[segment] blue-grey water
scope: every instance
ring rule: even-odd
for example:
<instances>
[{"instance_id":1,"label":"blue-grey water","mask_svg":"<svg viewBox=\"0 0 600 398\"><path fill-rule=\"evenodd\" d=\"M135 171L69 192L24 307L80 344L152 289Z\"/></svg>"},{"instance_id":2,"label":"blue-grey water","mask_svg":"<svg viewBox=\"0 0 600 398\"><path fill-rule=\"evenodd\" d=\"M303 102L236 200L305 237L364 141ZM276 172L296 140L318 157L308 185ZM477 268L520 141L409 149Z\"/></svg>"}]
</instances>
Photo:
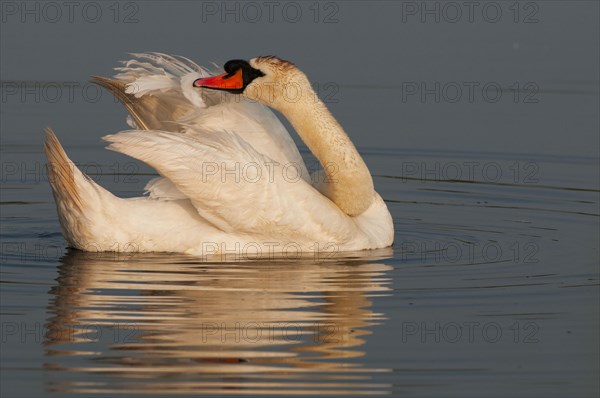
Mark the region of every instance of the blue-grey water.
<instances>
[{"instance_id":1,"label":"blue-grey water","mask_svg":"<svg viewBox=\"0 0 600 398\"><path fill-rule=\"evenodd\" d=\"M599 178L599 2L591 1L412 2L408 1L258 2L215 1L1 2L1 96L1 397L172 395L231 395L388 394L410 396L597 397L599 392ZM186 55L202 65L272 53L295 62L308 76L362 153L393 216L396 234L393 248L356 253L322 253L309 258L222 262L174 254L84 253L69 249L61 235L42 152L42 128L52 125L72 159L99 184L123 197L139 195L154 172L138 161L104 150L100 136L125 129L125 112L111 96L86 83L89 75L108 75L127 52L156 51ZM298 140L310 166L315 161Z\"/></svg>"}]
</instances>

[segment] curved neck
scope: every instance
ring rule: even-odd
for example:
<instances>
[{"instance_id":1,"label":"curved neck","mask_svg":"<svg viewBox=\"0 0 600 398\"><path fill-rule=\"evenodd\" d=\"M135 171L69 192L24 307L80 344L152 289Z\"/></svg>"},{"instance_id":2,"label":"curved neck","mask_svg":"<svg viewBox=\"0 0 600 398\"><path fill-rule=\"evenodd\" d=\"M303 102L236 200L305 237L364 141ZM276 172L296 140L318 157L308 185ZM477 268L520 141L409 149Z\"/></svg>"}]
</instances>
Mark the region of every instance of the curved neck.
<instances>
[{"instance_id":1,"label":"curved neck","mask_svg":"<svg viewBox=\"0 0 600 398\"><path fill-rule=\"evenodd\" d=\"M288 104L281 110L304 142L322 165L326 176L326 188L324 194L330 198L343 212L351 216L359 215L370 206L374 198L374 189L371 175L364 161L343 129L312 89L308 88L311 95L302 95L298 102Z\"/></svg>"}]
</instances>

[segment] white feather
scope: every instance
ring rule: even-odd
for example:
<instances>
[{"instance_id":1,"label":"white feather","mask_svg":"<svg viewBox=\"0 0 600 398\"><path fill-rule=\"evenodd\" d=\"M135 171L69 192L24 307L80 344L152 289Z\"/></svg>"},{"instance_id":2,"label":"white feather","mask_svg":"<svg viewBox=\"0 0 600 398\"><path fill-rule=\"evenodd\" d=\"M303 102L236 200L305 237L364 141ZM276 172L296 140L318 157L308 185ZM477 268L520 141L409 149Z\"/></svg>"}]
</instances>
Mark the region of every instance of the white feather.
<instances>
[{"instance_id":1,"label":"white feather","mask_svg":"<svg viewBox=\"0 0 600 398\"><path fill-rule=\"evenodd\" d=\"M311 185L310 177L298 149L286 129L272 111L264 105L222 92L195 89L192 82L198 78L209 76L209 72L186 58L156 53L132 54L135 58L124 63L115 77L127 84L127 91L138 98L153 97L149 104L161 111L151 115L168 120L153 120L162 130L138 130L137 124L128 116L128 124L137 129L103 137L110 143L108 148L141 160L156 169L161 176L150 181L146 186L147 197L120 199L95 184L80 172L72 173L63 184L52 184L55 190L63 186L77 188L75 200L68 192L55 192L61 221L71 244L81 249L105 250L174 251L199 255L207 253L206 244L218 245L218 252L224 250L251 251L268 249L274 252L282 252L287 244L292 243L305 253L333 244L337 250L360 250L389 246L393 239L393 224L385 203L376 193L370 206L360 215L353 217L347 215L327 197L327 186L322 184ZM57 140L49 146L51 155L61 157L71 164ZM76 215L68 204L81 199L85 202ZM250 245L255 249L245 250Z\"/></svg>"}]
</instances>

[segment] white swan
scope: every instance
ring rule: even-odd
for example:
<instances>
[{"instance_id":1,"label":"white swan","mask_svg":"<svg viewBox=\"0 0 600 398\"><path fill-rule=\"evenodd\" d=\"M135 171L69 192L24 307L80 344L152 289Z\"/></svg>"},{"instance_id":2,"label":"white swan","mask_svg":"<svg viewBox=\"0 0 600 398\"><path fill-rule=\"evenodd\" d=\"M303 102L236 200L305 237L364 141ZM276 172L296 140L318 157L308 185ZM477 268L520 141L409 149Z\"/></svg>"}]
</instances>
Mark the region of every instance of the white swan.
<instances>
[{"instance_id":1,"label":"white swan","mask_svg":"<svg viewBox=\"0 0 600 398\"><path fill-rule=\"evenodd\" d=\"M49 176L64 237L74 248L91 251L181 252L197 255L232 253L244 255L304 255L322 251L349 251L390 247L394 235L392 218L382 198L375 192L368 168L347 135L314 92L306 76L293 64L271 56L255 58L249 61L234 60L224 64L225 74L214 76L188 59L155 53L136 54L119 69L115 79L95 77L96 82L111 90L123 103L130 113L129 123L137 129L103 137L111 144L107 147L150 164L161 176L147 183L147 196L128 199L118 198L86 177L69 159L52 131L46 130L45 149L49 164ZM310 176L295 144L277 117L265 105L282 112L324 168Z\"/></svg>"}]
</instances>

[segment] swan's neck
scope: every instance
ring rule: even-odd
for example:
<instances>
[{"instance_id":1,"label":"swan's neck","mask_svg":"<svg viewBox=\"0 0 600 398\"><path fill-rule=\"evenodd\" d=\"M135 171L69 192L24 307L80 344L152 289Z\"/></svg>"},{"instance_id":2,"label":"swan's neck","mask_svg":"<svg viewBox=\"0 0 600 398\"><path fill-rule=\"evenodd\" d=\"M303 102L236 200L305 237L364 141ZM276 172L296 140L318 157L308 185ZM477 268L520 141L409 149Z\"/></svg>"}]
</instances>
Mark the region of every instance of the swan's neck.
<instances>
[{"instance_id":1,"label":"swan's neck","mask_svg":"<svg viewBox=\"0 0 600 398\"><path fill-rule=\"evenodd\" d=\"M371 175L364 161L343 129L323 103L314 93L310 95L302 95L302 99L285 107L282 111L305 143L323 166L326 177L327 188L325 193L342 211L351 216L359 215L369 207L374 199L374 189Z\"/></svg>"}]
</instances>

